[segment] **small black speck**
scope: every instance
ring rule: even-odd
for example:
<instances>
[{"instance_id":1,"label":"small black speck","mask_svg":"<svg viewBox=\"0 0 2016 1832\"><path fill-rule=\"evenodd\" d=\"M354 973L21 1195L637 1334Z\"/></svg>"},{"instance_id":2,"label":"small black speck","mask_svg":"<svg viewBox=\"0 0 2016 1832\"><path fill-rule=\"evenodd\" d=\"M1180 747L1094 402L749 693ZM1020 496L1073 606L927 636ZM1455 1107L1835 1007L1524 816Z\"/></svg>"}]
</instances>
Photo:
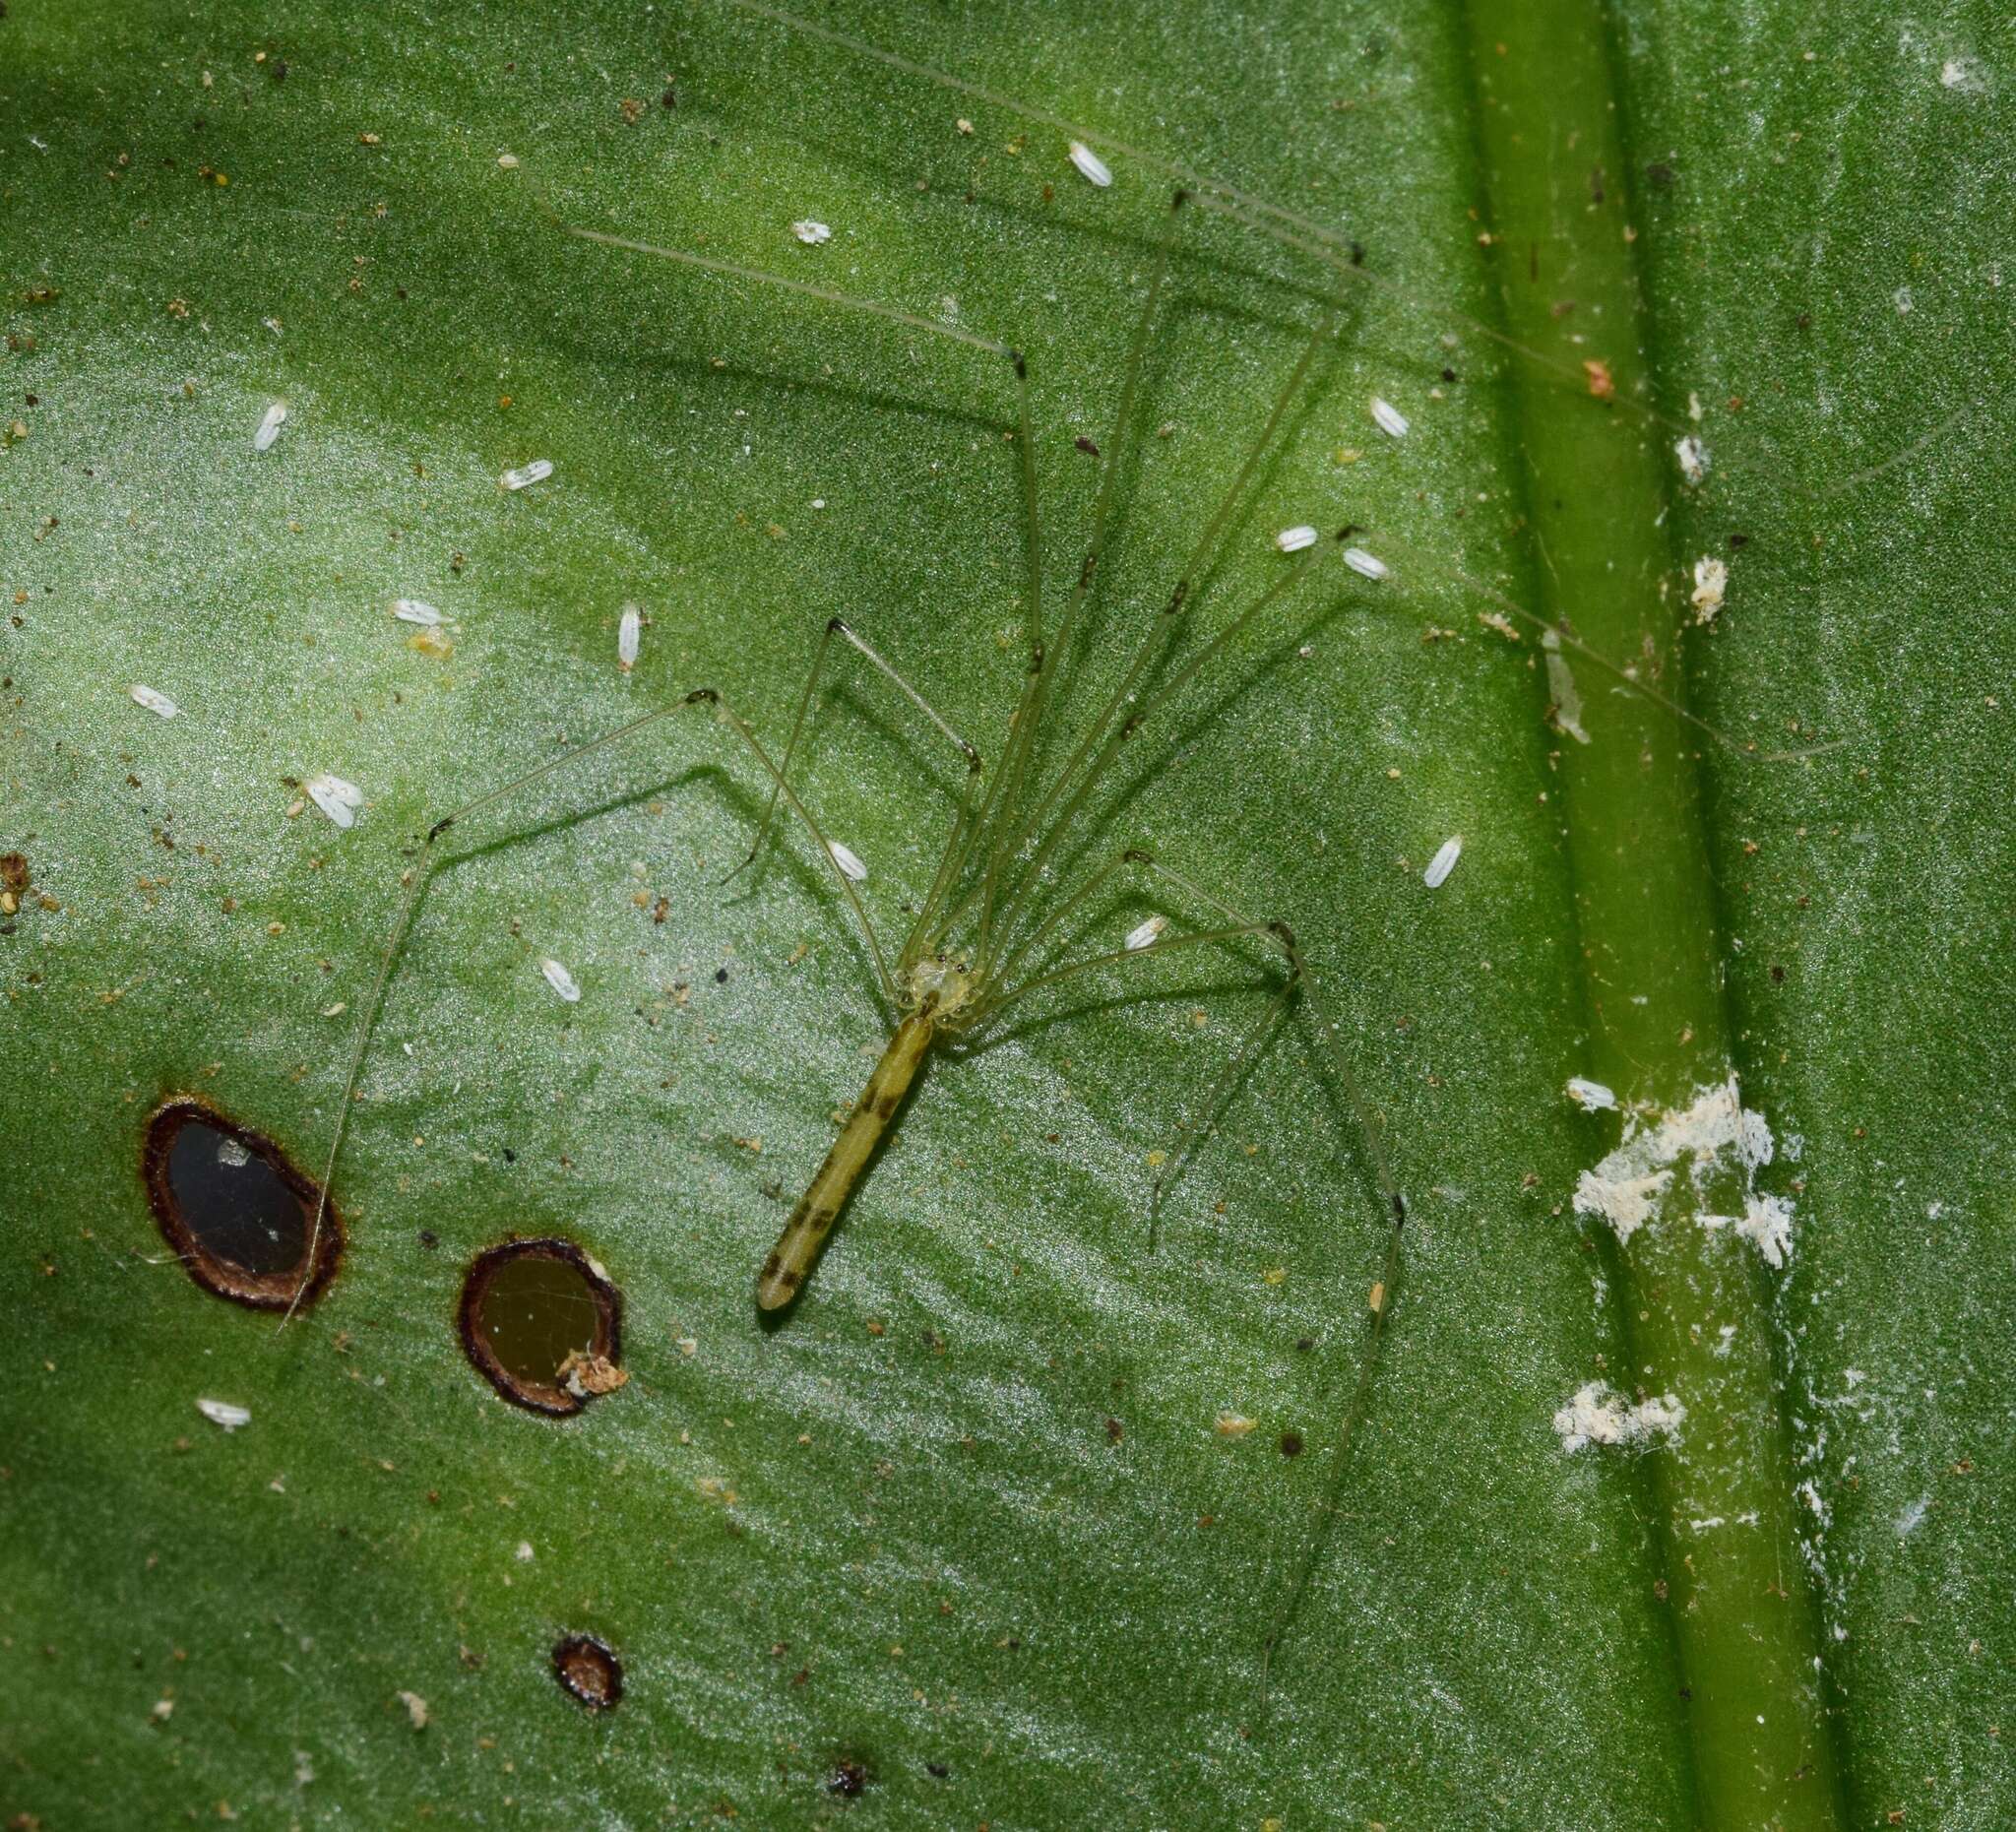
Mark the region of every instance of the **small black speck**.
<instances>
[{"instance_id":1,"label":"small black speck","mask_svg":"<svg viewBox=\"0 0 2016 1832\"><path fill-rule=\"evenodd\" d=\"M1732 549L1739 549L1747 545L1750 537L1744 534L1736 533L1730 536L1730 544Z\"/></svg>"},{"instance_id":2,"label":"small black speck","mask_svg":"<svg viewBox=\"0 0 2016 1832\"><path fill-rule=\"evenodd\" d=\"M1298 1352L1307 1353L1312 1351L1314 1347L1313 1339L1308 1337L1302 1337L1294 1344Z\"/></svg>"},{"instance_id":3,"label":"small black speck","mask_svg":"<svg viewBox=\"0 0 2016 1832\"><path fill-rule=\"evenodd\" d=\"M418 1235L419 1242L424 1248L433 1249L438 1245L438 1235L431 1230L421 1230Z\"/></svg>"},{"instance_id":4,"label":"small black speck","mask_svg":"<svg viewBox=\"0 0 2016 1832\"><path fill-rule=\"evenodd\" d=\"M515 1164L518 1156L513 1148L504 1148L502 1154L504 1161L508 1164Z\"/></svg>"},{"instance_id":5,"label":"small black speck","mask_svg":"<svg viewBox=\"0 0 2016 1832\"><path fill-rule=\"evenodd\" d=\"M1647 165L1646 172L1648 181L1654 189L1662 190L1670 189L1674 181L1674 170L1671 165L1661 161L1655 161Z\"/></svg>"},{"instance_id":6,"label":"small black speck","mask_svg":"<svg viewBox=\"0 0 2016 1832\"><path fill-rule=\"evenodd\" d=\"M273 80L277 83L284 81L289 69L284 60L276 60L272 67L271 73Z\"/></svg>"},{"instance_id":7,"label":"small black speck","mask_svg":"<svg viewBox=\"0 0 2016 1832\"><path fill-rule=\"evenodd\" d=\"M1807 312L1802 312L1797 315L1796 323L1798 329L1803 330L1809 329L1811 325L1811 314Z\"/></svg>"},{"instance_id":8,"label":"small black speck","mask_svg":"<svg viewBox=\"0 0 2016 1832\"><path fill-rule=\"evenodd\" d=\"M1441 379L1447 383L1454 383L1457 379L1457 373L1453 368L1445 367L1441 371Z\"/></svg>"},{"instance_id":9,"label":"small black speck","mask_svg":"<svg viewBox=\"0 0 2016 1832\"><path fill-rule=\"evenodd\" d=\"M859 1762L850 1759L845 1759L835 1764L825 1784L829 1793L848 1799L857 1798L868 1785L870 1777L865 1767Z\"/></svg>"},{"instance_id":10,"label":"small black speck","mask_svg":"<svg viewBox=\"0 0 2016 1832\"><path fill-rule=\"evenodd\" d=\"M724 966L717 970L714 977L717 984L725 984L728 979L728 970Z\"/></svg>"},{"instance_id":11,"label":"small black speck","mask_svg":"<svg viewBox=\"0 0 2016 1832\"><path fill-rule=\"evenodd\" d=\"M1116 1418L1108 1417L1104 1422L1105 1432L1110 1443L1117 1444L1122 1441L1124 1433L1122 1422Z\"/></svg>"},{"instance_id":12,"label":"small black speck","mask_svg":"<svg viewBox=\"0 0 2016 1832\"><path fill-rule=\"evenodd\" d=\"M668 110L676 108L677 104L676 91L674 87L668 86L663 92L661 97L661 103L662 107Z\"/></svg>"},{"instance_id":13,"label":"small black speck","mask_svg":"<svg viewBox=\"0 0 2016 1832\"><path fill-rule=\"evenodd\" d=\"M1773 964L1770 969L1770 977L1774 983L1783 983L1787 976L1787 971L1783 965Z\"/></svg>"},{"instance_id":14,"label":"small black speck","mask_svg":"<svg viewBox=\"0 0 2016 1832\"><path fill-rule=\"evenodd\" d=\"M1304 1440L1298 1432L1291 1430L1283 1433L1279 1441L1279 1447L1283 1456L1292 1458L1300 1455L1304 1447Z\"/></svg>"},{"instance_id":15,"label":"small black speck","mask_svg":"<svg viewBox=\"0 0 2016 1832\"><path fill-rule=\"evenodd\" d=\"M24 397L26 405L30 408L34 408L39 405L37 396L32 393Z\"/></svg>"},{"instance_id":16,"label":"small black speck","mask_svg":"<svg viewBox=\"0 0 2016 1832\"><path fill-rule=\"evenodd\" d=\"M945 1764L927 1761L925 1765L927 1772L936 1779L945 1779L949 1777L949 1767Z\"/></svg>"},{"instance_id":17,"label":"small black speck","mask_svg":"<svg viewBox=\"0 0 2016 1832\"><path fill-rule=\"evenodd\" d=\"M1081 435L1075 439L1075 448L1081 452L1095 457L1099 456L1099 448L1089 436Z\"/></svg>"}]
</instances>

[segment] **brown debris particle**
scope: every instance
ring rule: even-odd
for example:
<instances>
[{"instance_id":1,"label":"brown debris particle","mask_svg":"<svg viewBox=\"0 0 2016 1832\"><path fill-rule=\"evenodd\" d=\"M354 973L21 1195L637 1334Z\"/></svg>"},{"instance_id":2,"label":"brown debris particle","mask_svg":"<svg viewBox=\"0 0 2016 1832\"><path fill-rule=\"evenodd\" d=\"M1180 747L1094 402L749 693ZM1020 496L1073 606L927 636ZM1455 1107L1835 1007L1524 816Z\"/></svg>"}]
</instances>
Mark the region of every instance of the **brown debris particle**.
<instances>
[{"instance_id":1,"label":"brown debris particle","mask_svg":"<svg viewBox=\"0 0 2016 1832\"><path fill-rule=\"evenodd\" d=\"M630 1378L628 1372L601 1354L585 1354L577 1349L569 1353L559 1365L557 1375L558 1381L578 1398L606 1395L621 1388Z\"/></svg>"}]
</instances>

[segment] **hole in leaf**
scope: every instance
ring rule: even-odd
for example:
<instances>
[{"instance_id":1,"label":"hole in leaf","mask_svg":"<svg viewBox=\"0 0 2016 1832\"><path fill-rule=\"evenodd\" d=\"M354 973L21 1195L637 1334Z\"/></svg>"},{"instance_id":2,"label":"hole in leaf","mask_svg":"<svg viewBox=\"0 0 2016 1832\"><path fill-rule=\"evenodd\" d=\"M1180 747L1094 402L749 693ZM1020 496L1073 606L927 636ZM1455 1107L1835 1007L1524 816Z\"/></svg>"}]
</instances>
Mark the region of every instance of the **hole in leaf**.
<instances>
[{"instance_id":1,"label":"hole in leaf","mask_svg":"<svg viewBox=\"0 0 2016 1832\"><path fill-rule=\"evenodd\" d=\"M151 1206L164 1239L198 1285L213 1294L255 1308L277 1310L314 1301L336 1271L342 1248L342 1222L334 1202L326 1205L312 1266L308 1254L318 1188L272 1140L241 1125L198 1097L178 1094L162 1102L148 1117L141 1165Z\"/></svg>"},{"instance_id":2,"label":"hole in leaf","mask_svg":"<svg viewBox=\"0 0 2016 1832\"><path fill-rule=\"evenodd\" d=\"M576 1635L562 1639L552 1650L553 1671L561 1686L592 1711L609 1709L621 1700L623 1688L622 1667L614 1652L598 1639L588 1635Z\"/></svg>"},{"instance_id":3,"label":"hole in leaf","mask_svg":"<svg viewBox=\"0 0 2016 1832\"><path fill-rule=\"evenodd\" d=\"M572 1242L551 1238L515 1239L481 1253L465 1278L459 1316L461 1334L469 1360L502 1397L520 1406L554 1418L580 1413L589 1399L622 1385L628 1377L617 1364L620 1348L620 1296L598 1264Z\"/></svg>"}]
</instances>

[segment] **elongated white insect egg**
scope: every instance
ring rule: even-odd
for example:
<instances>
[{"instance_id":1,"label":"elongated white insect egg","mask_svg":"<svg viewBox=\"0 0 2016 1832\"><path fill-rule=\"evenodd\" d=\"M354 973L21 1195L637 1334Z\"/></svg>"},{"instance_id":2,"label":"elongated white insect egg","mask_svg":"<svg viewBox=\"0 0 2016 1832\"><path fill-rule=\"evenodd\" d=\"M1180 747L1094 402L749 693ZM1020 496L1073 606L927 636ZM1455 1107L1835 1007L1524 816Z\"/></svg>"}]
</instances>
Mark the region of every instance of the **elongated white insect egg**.
<instances>
[{"instance_id":1,"label":"elongated white insect egg","mask_svg":"<svg viewBox=\"0 0 2016 1832\"><path fill-rule=\"evenodd\" d=\"M1346 548L1343 556L1347 565L1354 571L1369 580L1379 581L1391 578L1391 570L1386 563L1364 549L1354 546Z\"/></svg>"},{"instance_id":2,"label":"elongated white insect egg","mask_svg":"<svg viewBox=\"0 0 2016 1832\"><path fill-rule=\"evenodd\" d=\"M431 603L417 599L400 598L391 601L391 613L396 619L420 626L434 627L446 622L443 613Z\"/></svg>"},{"instance_id":3,"label":"elongated white insect egg","mask_svg":"<svg viewBox=\"0 0 2016 1832\"><path fill-rule=\"evenodd\" d=\"M1453 836L1441 845L1423 873L1423 884L1430 889L1439 888L1448 878L1459 858L1463 844L1461 836Z\"/></svg>"},{"instance_id":4,"label":"elongated white insect egg","mask_svg":"<svg viewBox=\"0 0 2016 1832\"><path fill-rule=\"evenodd\" d=\"M634 666L639 657L641 638L641 613L638 606L631 604L623 608L619 624L618 643L618 666L627 674Z\"/></svg>"},{"instance_id":5,"label":"elongated white insect egg","mask_svg":"<svg viewBox=\"0 0 2016 1832\"><path fill-rule=\"evenodd\" d=\"M556 994L564 1001L570 1003L578 1002L581 997L581 989L566 968L552 958L542 958L539 964L541 974Z\"/></svg>"},{"instance_id":6,"label":"elongated white insect egg","mask_svg":"<svg viewBox=\"0 0 2016 1832\"><path fill-rule=\"evenodd\" d=\"M500 486L509 492L521 490L551 475L553 469L552 463L544 459L536 459L520 468L508 470L499 477Z\"/></svg>"},{"instance_id":7,"label":"elongated white insect egg","mask_svg":"<svg viewBox=\"0 0 2016 1832\"><path fill-rule=\"evenodd\" d=\"M1316 529L1308 525L1299 525L1280 531L1275 537L1275 544L1284 553L1293 552L1305 549L1313 545L1318 537Z\"/></svg>"},{"instance_id":8,"label":"elongated white insect egg","mask_svg":"<svg viewBox=\"0 0 2016 1832\"><path fill-rule=\"evenodd\" d=\"M350 829L363 802L362 791L354 785L326 771L315 776L304 785L305 791L320 811L340 829Z\"/></svg>"},{"instance_id":9,"label":"elongated white insect egg","mask_svg":"<svg viewBox=\"0 0 2016 1832\"><path fill-rule=\"evenodd\" d=\"M1396 439L1405 437L1410 429L1410 421L1394 406L1382 398L1376 396L1371 398L1369 408L1372 418L1381 430Z\"/></svg>"},{"instance_id":10,"label":"elongated white insect egg","mask_svg":"<svg viewBox=\"0 0 2016 1832\"><path fill-rule=\"evenodd\" d=\"M139 706L165 720L174 717L179 711L178 705L167 696L149 686L136 683L128 687L129 697Z\"/></svg>"},{"instance_id":11,"label":"elongated white insect egg","mask_svg":"<svg viewBox=\"0 0 2016 1832\"><path fill-rule=\"evenodd\" d=\"M284 402L275 401L268 405L253 435L253 449L257 452L265 452L275 444L282 426L287 417L288 411Z\"/></svg>"},{"instance_id":12,"label":"elongated white insect egg","mask_svg":"<svg viewBox=\"0 0 2016 1832\"><path fill-rule=\"evenodd\" d=\"M1138 951L1152 945L1167 926L1167 916L1158 914L1149 917L1128 933L1124 942L1124 948L1128 951Z\"/></svg>"},{"instance_id":13,"label":"elongated white insect egg","mask_svg":"<svg viewBox=\"0 0 2016 1832\"><path fill-rule=\"evenodd\" d=\"M201 1414L228 1433L249 1423L252 1416L247 1408L232 1403L207 1398L199 1398L195 1404Z\"/></svg>"},{"instance_id":14,"label":"elongated white insect egg","mask_svg":"<svg viewBox=\"0 0 2016 1832\"><path fill-rule=\"evenodd\" d=\"M1069 157L1073 165L1087 181L1099 188L1108 188L1112 182L1111 170L1099 156L1083 143L1075 140L1069 143Z\"/></svg>"},{"instance_id":15,"label":"elongated white insect egg","mask_svg":"<svg viewBox=\"0 0 2016 1832\"><path fill-rule=\"evenodd\" d=\"M850 879L856 882L864 881L868 875L867 867L848 847L836 841L829 843L832 856L843 873Z\"/></svg>"}]
</instances>

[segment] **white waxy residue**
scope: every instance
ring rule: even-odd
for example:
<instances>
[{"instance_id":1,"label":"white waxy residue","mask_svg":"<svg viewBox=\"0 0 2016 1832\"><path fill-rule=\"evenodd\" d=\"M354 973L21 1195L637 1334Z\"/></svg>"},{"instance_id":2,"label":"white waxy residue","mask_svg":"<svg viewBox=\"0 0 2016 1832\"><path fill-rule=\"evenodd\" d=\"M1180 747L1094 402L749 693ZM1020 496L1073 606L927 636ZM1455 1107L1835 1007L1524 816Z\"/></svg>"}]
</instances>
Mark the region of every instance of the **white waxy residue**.
<instances>
[{"instance_id":1,"label":"white waxy residue","mask_svg":"<svg viewBox=\"0 0 2016 1832\"><path fill-rule=\"evenodd\" d=\"M210 1398L199 1398L195 1403L201 1414L228 1433L249 1423L252 1416L247 1408L231 1403Z\"/></svg>"},{"instance_id":2,"label":"white waxy residue","mask_svg":"<svg viewBox=\"0 0 2016 1832\"><path fill-rule=\"evenodd\" d=\"M581 989L567 969L554 959L542 958L539 964L541 974L556 994L564 1001L570 1003L578 1002L581 996Z\"/></svg>"},{"instance_id":3,"label":"white waxy residue","mask_svg":"<svg viewBox=\"0 0 2016 1832\"><path fill-rule=\"evenodd\" d=\"M521 467L508 470L502 474L499 479L500 487L508 491L518 491L544 479L552 474L553 466L550 460L536 459Z\"/></svg>"},{"instance_id":4,"label":"white waxy residue","mask_svg":"<svg viewBox=\"0 0 2016 1832\"><path fill-rule=\"evenodd\" d=\"M1447 880L1461 854L1463 843L1460 835L1451 837L1440 846L1422 875L1424 885L1430 889L1437 889Z\"/></svg>"},{"instance_id":5,"label":"white waxy residue","mask_svg":"<svg viewBox=\"0 0 2016 1832\"><path fill-rule=\"evenodd\" d=\"M281 429L287 417L288 411L284 402L275 401L268 405L253 435L253 449L257 452L264 452L270 449L277 440Z\"/></svg>"},{"instance_id":6,"label":"white waxy residue","mask_svg":"<svg viewBox=\"0 0 2016 1832\"><path fill-rule=\"evenodd\" d=\"M1689 484L1698 484L1703 480L1711 465L1710 456L1702 440L1697 435L1689 434L1679 439L1673 448L1684 477Z\"/></svg>"},{"instance_id":7,"label":"white waxy residue","mask_svg":"<svg viewBox=\"0 0 2016 1832\"><path fill-rule=\"evenodd\" d=\"M1343 556L1346 564L1353 570L1368 580L1382 581L1391 578L1391 569L1386 563L1366 550L1355 546L1345 548Z\"/></svg>"},{"instance_id":8,"label":"white waxy residue","mask_svg":"<svg viewBox=\"0 0 2016 1832\"><path fill-rule=\"evenodd\" d=\"M1606 1220L1624 1243L1637 1230L1652 1221L1681 1174L1691 1184L1690 1214L1698 1226L1713 1232L1725 1229L1752 1242L1770 1266L1781 1267L1790 1255L1794 1215L1791 1199L1755 1190L1754 1172L1774 1160L1772 1130L1761 1114L1742 1106L1735 1078L1701 1088L1690 1105L1649 1116L1627 1114L1622 1142L1595 1168L1582 1173L1573 1199L1577 1213ZM1718 1196L1729 1192L1732 1179L1738 1179L1744 1206L1740 1216L1719 1212L1712 1206Z\"/></svg>"},{"instance_id":9,"label":"white waxy residue","mask_svg":"<svg viewBox=\"0 0 2016 1832\"><path fill-rule=\"evenodd\" d=\"M179 710L175 702L151 686L136 683L128 687L129 697L139 706L165 720L176 716Z\"/></svg>"},{"instance_id":10,"label":"white waxy residue","mask_svg":"<svg viewBox=\"0 0 2016 1832\"><path fill-rule=\"evenodd\" d=\"M1377 426L1391 437L1398 439L1405 437L1410 429L1410 421L1401 411L1383 398L1375 396L1371 398L1369 405L1371 416Z\"/></svg>"},{"instance_id":11,"label":"white waxy residue","mask_svg":"<svg viewBox=\"0 0 2016 1832\"><path fill-rule=\"evenodd\" d=\"M794 221L790 224L791 233L802 243L814 246L822 244L831 239L832 231L829 225L821 221L807 219Z\"/></svg>"},{"instance_id":12,"label":"white waxy residue","mask_svg":"<svg viewBox=\"0 0 2016 1832\"><path fill-rule=\"evenodd\" d=\"M1604 1382L1590 1382L1553 1415L1552 1424L1565 1452L1574 1453L1591 1443L1635 1448L1648 1448L1658 1436L1673 1436L1685 1418L1685 1407L1671 1394L1649 1398L1634 1404Z\"/></svg>"},{"instance_id":13,"label":"white waxy residue","mask_svg":"<svg viewBox=\"0 0 2016 1832\"><path fill-rule=\"evenodd\" d=\"M305 792L323 814L342 830L352 826L363 801L362 791L354 785L326 771L315 776L304 785Z\"/></svg>"},{"instance_id":14,"label":"white waxy residue","mask_svg":"<svg viewBox=\"0 0 2016 1832\"><path fill-rule=\"evenodd\" d=\"M1112 184L1112 173L1104 161L1084 143L1075 140L1069 143L1068 153L1072 164L1087 181L1099 188L1106 188Z\"/></svg>"},{"instance_id":15,"label":"white waxy residue","mask_svg":"<svg viewBox=\"0 0 2016 1832\"><path fill-rule=\"evenodd\" d=\"M1284 553L1299 551L1314 545L1318 537L1316 528L1308 525L1298 525L1281 531L1275 537L1275 545Z\"/></svg>"},{"instance_id":16,"label":"white waxy residue","mask_svg":"<svg viewBox=\"0 0 2016 1832\"><path fill-rule=\"evenodd\" d=\"M868 875L868 869L858 856L843 844L836 841L829 843L832 856L842 872L850 879L855 882L864 881Z\"/></svg>"},{"instance_id":17,"label":"white waxy residue","mask_svg":"<svg viewBox=\"0 0 2016 1832\"><path fill-rule=\"evenodd\" d=\"M417 599L400 598L391 601L391 614L398 620L425 627L438 627L446 621L443 613L432 603Z\"/></svg>"},{"instance_id":18,"label":"white waxy residue","mask_svg":"<svg viewBox=\"0 0 2016 1832\"><path fill-rule=\"evenodd\" d=\"M1151 946L1167 927L1167 919L1165 916L1158 914L1150 916L1128 933L1123 944L1126 951L1137 951Z\"/></svg>"},{"instance_id":19,"label":"white waxy residue","mask_svg":"<svg viewBox=\"0 0 2016 1832\"><path fill-rule=\"evenodd\" d=\"M641 639L641 613L638 605L624 605L619 624L618 641L618 664L626 674L634 667L639 656Z\"/></svg>"},{"instance_id":20,"label":"white waxy residue","mask_svg":"<svg viewBox=\"0 0 2016 1832\"><path fill-rule=\"evenodd\" d=\"M1613 1109L1617 1106L1616 1095L1608 1086L1581 1076L1573 1076L1565 1083L1565 1093L1587 1112Z\"/></svg>"},{"instance_id":21,"label":"white waxy residue","mask_svg":"<svg viewBox=\"0 0 2016 1832\"><path fill-rule=\"evenodd\" d=\"M1695 609L1695 622L1702 624L1712 623L1723 607L1729 579L1728 565L1721 558L1704 555L1696 561L1693 568L1694 588L1691 594L1691 601Z\"/></svg>"}]
</instances>

